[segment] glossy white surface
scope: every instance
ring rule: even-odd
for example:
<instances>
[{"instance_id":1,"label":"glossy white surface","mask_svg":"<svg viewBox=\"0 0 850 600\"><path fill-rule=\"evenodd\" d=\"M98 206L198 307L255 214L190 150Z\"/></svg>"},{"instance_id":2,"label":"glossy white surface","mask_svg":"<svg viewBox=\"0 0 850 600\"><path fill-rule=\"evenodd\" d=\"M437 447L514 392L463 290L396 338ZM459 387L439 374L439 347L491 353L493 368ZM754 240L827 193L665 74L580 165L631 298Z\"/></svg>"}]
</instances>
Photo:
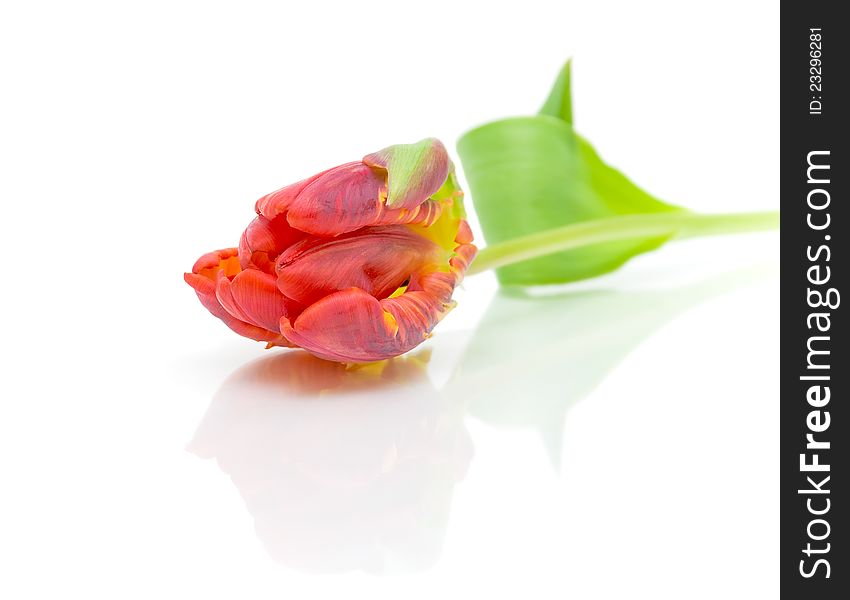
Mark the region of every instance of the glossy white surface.
<instances>
[{"instance_id":1,"label":"glossy white surface","mask_svg":"<svg viewBox=\"0 0 850 600\"><path fill-rule=\"evenodd\" d=\"M695 268L658 268L660 255L640 261L617 286L534 300L489 295L488 281L470 280L454 319L419 352L386 366L378 379L374 368L352 371L290 351L264 352L252 344L225 338L214 348L152 348L149 357L106 345L69 361L28 385L42 392L5 406L4 443L11 493L4 500L4 562L13 565L11 585L40 590L86 589L103 598L119 590L130 598L166 593L178 597L263 597L377 597L482 594L508 598L524 592L544 599L577 589L584 597L672 597L702 580L692 597L714 597L726 591L760 597L773 575L777 543L776 448L777 279L764 260L740 271L728 255L718 275L696 255L711 247L693 242L687 253ZM762 245L773 248L776 236L760 236ZM463 327L479 317L475 330Z\"/></svg>"},{"instance_id":2,"label":"glossy white surface","mask_svg":"<svg viewBox=\"0 0 850 600\"><path fill-rule=\"evenodd\" d=\"M8 251L2 299L4 350L0 428L0 598L773 598L778 590L778 234L690 240L640 258L613 275L530 299L498 293L491 274L468 279L456 309L418 352L383 367L348 371L291 351L270 351L235 336L205 312L180 276L202 252L235 243L259 194L391 143L438 135L450 145L465 128L487 119L536 110L563 58L574 55L577 125L606 158L660 197L704 211L772 209L778 205L777 13L773 3L718 3L705 14L680 3L528 2L522 6L383 3L333 5L150 3L136 8L118 3L29 4L3 9L0 31L4 78L15 92L0 99L3 217L0 227Z\"/></svg>"}]
</instances>

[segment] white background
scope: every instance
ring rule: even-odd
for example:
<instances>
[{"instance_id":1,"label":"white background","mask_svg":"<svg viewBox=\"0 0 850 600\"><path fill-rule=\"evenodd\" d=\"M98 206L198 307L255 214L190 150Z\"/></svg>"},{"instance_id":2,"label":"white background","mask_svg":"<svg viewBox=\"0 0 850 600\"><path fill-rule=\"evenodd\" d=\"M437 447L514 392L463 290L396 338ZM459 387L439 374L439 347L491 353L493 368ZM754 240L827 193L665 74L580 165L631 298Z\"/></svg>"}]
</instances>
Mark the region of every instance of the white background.
<instances>
[{"instance_id":1,"label":"white background","mask_svg":"<svg viewBox=\"0 0 850 600\"><path fill-rule=\"evenodd\" d=\"M663 199L704 211L769 210L778 206L778 5L773 2L481 2L8 2L0 7L0 196L3 208L2 391L0 410L0 596L7 598L774 598L778 590L778 234L690 240L642 257L615 274L546 300L494 299L495 281L487 274L468 279L455 312L435 331L425 372L371 389L284 352L239 338L207 314L181 277L201 253L235 244L257 197L282 185L388 145L437 135L451 148L462 131L490 119L537 111L562 61L573 56L575 124L607 160Z\"/></svg>"}]
</instances>

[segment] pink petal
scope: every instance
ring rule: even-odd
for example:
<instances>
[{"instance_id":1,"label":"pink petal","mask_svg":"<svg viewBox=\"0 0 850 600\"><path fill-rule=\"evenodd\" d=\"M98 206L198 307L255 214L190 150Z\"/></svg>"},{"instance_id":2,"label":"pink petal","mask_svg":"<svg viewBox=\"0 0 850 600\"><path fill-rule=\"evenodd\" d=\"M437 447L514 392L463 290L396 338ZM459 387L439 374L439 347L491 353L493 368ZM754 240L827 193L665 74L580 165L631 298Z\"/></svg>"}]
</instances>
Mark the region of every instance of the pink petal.
<instances>
[{"instance_id":1,"label":"pink petal","mask_svg":"<svg viewBox=\"0 0 850 600\"><path fill-rule=\"evenodd\" d=\"M195 263L192 269L192 273L201 275L214 281L219 270L224 270L226 276L233 276L241 270L238 259L238 250L235 248L228 248L207 253L201 256Z\"/></svg>"},{"instance_id":2,"label":"pink petal","mask_svg":"<svg viewBox=\"0 0 850 600\"><path fill-rule=\"evenodd\" d=\"M284 187L261 198L256 202L255 207L256 212L271 220L277 216L286 212L304 188L327 172L326 171Z\"/></svg>"},{"instance_id":3,"label":"pink petal","mask_svg":"<svg viewBox=\"0 0 850 600\"><path fill-rule=\"evenodd\" d=\"M353 288L336 292L312 304L294 320L282 319L280 324L283 335L293 343L324 359L345 362L370 362L390 358L411 350L430 336L430 332L453 307L452 294L477 250L473 244L461 243L455 248L448 271L433 270L413 275L405 292L397 297L379 300L361 289ZM458 232L461 238L466 238L465 232Z\"/></svg>"},{"instance_id":4,"label":"pink petal","mask_svg":"<svg viewBox=\"0 0 850 600\"><path fill-rule=\"evenodd\" d=\"M278 288L288 297L293 298L305 305L311 304L332 293L353 287L359 288L379 299L389 296L414 274L422 270L428 265L439 264L443 253L438 245L404 226L395 225L363 229L335 238L308 238L296 244L281 254L277 262Z\"/></svg>"},{"instance_id":5,"label":"pink petal","mask_svg":"<svg viewBox=\"0 0 850 600\"><path fill-rule=\"evenodd\" d=\"M378 300L357 287L335 293L310 306L292 323L286 319L281 320L281 330L284 336L293 343L324 359L356 363L377 361L397 356L414 348L430 336L430 332L454 305L450 298L455 277L450 273L435 272L430 277L434 279L428 287L437 290L437 294L425 289L404 292L400 297Z\"/></svg>"},{"instance_id":6,"label":"pink petal","mask_svg":"<svg viewBox=\"0 0 850 600\"><path fill-rule=\"evenodd\" d=\"M370 362L394 356L413 348L417 342L405 348L398 343L398 326L393 317L383 310L378 300L357 287L333 293L309 307L291 324L286 318L281 320L281 330L286 338L320 358L342 362Z\"/></svg>"},{"instance_id":7,"label":"pink petal","mask_svg":"<svg viewBox=\"0 0 850 600\"><path fill-rule=\"evenodd\" d=\"M354 230L372 223L381 211L385 186L384 174L373 170L361 163L349 163L327 171L307 185L289 205L288 220L293 227L316 235L331 236Z\"/></svg>"},{"instance_id":8,"label":"pink petal","mask_svg":"<svg viewBox=\"0 0 850 600\"><path fill-rule=\"evenodd\" d=\"M249 225L241 236L239 247L239 258L240 264L243 269L254 267L269 273L274 273L274 262L280 252L306 236L304 233L291 227L284 215L280 215L271 220L262 215L258 215Z\"/></svg>"},{"instance_id":9,"label":"pink petal","mask_svg":"<svg viewBox=\"0 0 850 600\"><path fill-rule=\"evenodd\" d=\"M396 224L419 224L426 226L433 224L442 213L442 204L431 199L411 208L391 209L386 206L386 171L378 168L374 169L360 162L341 165L261 198L256 205L257 212L269 220L284 213L291 227L315 235L329 237L342 234L368 226Z\"/></svg>"},{"instance_id":10,"label":"pink petal","mask_svg":"<svg viewBox=\"0 0 850 600\"><path fill-rule=\"evenodd\" d=\"M465 219L460 219L457 233L455 237L455 241L461 244L470 244L473 240L473 235L470 227L468 223Z\"/></svg>"},{"instance_id":11,"label":"pink petal","mask_svg":"<svg viewBox=\"0 0 850 600\"><path fill-rule=\"evenodd\" d=\"M220 274L216 283L216 297L222 306L232 317L268 330L278 330L281 317L293 317L301 311L298 305L284 296L277 288L275 276L255 269L248 269L238 274L231 280Z\"/></svg>"},{"instance_id":12,"label":"pink petal","mask_svg":"<svg viewBox=\"0 0 850 600\"><path fill-rule=\"evenodd\" d=\"M287 346L292 346L280 333L277 324L269 330L239 319L233 316L221 305L216 295L216 280L220 277L226 279L239 271L237 248L232 248L204 254L194 265L193 272L184 274L184 279L195 291L201 303L212 314L221 320L236 333L243 336L254 340L267 342L272 345Z\"/></svg>"}]
</instances>

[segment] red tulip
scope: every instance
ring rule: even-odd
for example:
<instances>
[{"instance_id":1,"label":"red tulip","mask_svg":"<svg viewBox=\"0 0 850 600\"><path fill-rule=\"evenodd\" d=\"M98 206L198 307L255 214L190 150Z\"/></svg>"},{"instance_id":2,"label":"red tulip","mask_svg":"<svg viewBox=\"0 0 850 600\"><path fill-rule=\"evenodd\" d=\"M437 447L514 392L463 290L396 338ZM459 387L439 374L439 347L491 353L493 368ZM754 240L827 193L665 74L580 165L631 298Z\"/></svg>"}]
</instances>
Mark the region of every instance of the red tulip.
<instances>
[{"instance_id":1,"label":"red tulip","mask_svg":"<svg viewBox=\"0 0 850 600\"><path fill-rule=\"evenodd\" d=\"M453 306L452 293L476 253L454 171L443 144L433 138L409 145L393 145L360 161L344 164L262 197L256 204L257 216L241 236L239 247L204 254L184 278L195 290L203 305L238 334L275 346L300 347L321 358L342 362L368 362L389 358L411 350L429 336L432 329Z\"/></svg>"}]
</instances>

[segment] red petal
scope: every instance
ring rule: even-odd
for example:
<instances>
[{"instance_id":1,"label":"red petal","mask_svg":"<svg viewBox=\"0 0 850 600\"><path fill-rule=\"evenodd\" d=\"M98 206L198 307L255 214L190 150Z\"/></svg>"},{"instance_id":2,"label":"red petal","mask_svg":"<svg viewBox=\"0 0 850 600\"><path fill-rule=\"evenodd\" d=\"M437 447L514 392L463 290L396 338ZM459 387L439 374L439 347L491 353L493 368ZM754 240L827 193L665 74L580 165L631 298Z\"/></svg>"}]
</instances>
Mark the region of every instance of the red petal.
<instances>
[{"instance_id":1,"label":"red petal","mask_svg":"<svg viewBox=\"0 0 850 600\"><path fill-rule=\"evenodd\" d=\"M227 276L233 276L239 272L241 268L238 259L238 252L236 248L228 248L207 253L203 255L197 260L193 266L192 272L203 276L215 281L217 274L219 270L224 270Z\"/></svg>"},{"instance_id":2,"label":"red petal","mask_svg":"<svg viewBox=\"0 0 850 600\"><path fill-rule=\"evenodd\" d=\"M281 254L277 262L278 287L285 295L306 305L311 304L332 293L356 286L378 299L389 296L414 274L433 264L440 264L442 251L438 245L404 226L395 225L364 229L335 238L308 238L296 244Z\"/></svg>"},{"instance_id":3,"label":"red petal","mask_svg":"<svg viewBox=\"0 0 850 600\"><path fill-rule=\"evenodd\" d=\"M291 325L288 319L281 319L281 330L286 338L320 358L342 362L372 362L400 354L414 347L421 339L407 347L401 346L397 337L398 327L393 317L382 309L379 301L361 289L351 288L333 294L308 307Z\"/></svg>"},{"instance_id":4,"label":"red petal","mask_svg":"<svg viewBox=\"0 0 850 600\"><path fill-rule=\"evenodd\" d=\"M277 216L286 212L291 204L298 196L305 187L326 173L325 171L296 183L286 186L261 198L256 202L255 207L256 212L271 220Z\"/></svg>"},{"instance_id":5,"label":"red petal","mask_svg":"<svg viewBox=\"0 0 850 600\"><path fill-rule=\"evenodd\" d=\"M459 221L458 231L455 237L455 241L461 244L470 244L473 240L473 235L470 227L468 223L464 218Z\"/></svg>"},{"instance_id":6,"label":"red petal","mask_svg":"<svg viewBox=\"0 0 850 600\"><path fill-rule=\"evenodd\" d=\"M260 199L256 206L258 212L268 219L284 213L290 225L299 230L319 236L336 236L368 226L396 224L420 224L428 226L434 223L441 214L443 204L429 199L410 209L390 209L385 205L386 189L386 172L381 169L372 169L362 162L344 164L319 174L311 178L279 190Z\"/></svg>"},{"instance_id":7,"label":"red petal","mask_svg":"<svg viewBox=\"0 0 850 600\"><path fill-rule=\"evenodd\" d=\"M469 265L475 257L477 253L477 247L469 243L465 243L455 247L454 255L450 260L450 264L454 272L457 273L458 280L462 279Z\"/></svg>"},{"instance_id":8,"label":"red petal","mask_svg":"<svg viewBox=\"0 0 850 600\"><path fill-rule=\"evenodd\" d=\"M300 307L286 297L277 289L275 276L255 269L248 269L238 274L232 281L220 274L216 283L216 296L221 305L232 317L268 330L278 330L281 317L292 317L300 311Z\"/></svg>"},{"instance_id":9,"label":"red petal","mask_svg":"<svg viewBox=\"0 0 850 600\"><path fill-rule=\"evenodd\" d=\"M349 163L327 171L306 186L290 204L287 218L292 226L316 235L331 236L350 231L372 224L376 216L380 212L385 188L384 174L373 170L361 163Z\"/></svg>"},{"instance_id":10,"label":"red petal","mask_svg":"<svg viewBox=\"0 0 850 600\"><path fill-rule=\"evenodd\" d=\"M286 319L281 320L281 331L286 338L297 345L322 358L344 362L370 362L390 358L411 350L429 337L431 330L453 306L451 302L425 291L406 292L399 297L379 301L357 287L330 295L309 307L292 324ZM438 273L442 275L452 277L447 273Z\"/></svg>"},{"instance_id":11,"label":"red petal","mask_svg":"<svg viewBox=\"0 0 850 600\"><path fill-rule=\"evenodd\" d=\"M239 246L239 257L241 268L246 269L252 266L268 273L274 273L274 262L277 256L285 249L304 237L304 233L291 227L286 219L285 215L280 215L271 220L260 215L251 222L242 235Z\"/></svg>"},{"instance_id":12,"label":"red petal","mask_svg":"<svg viewBox=\"0 0 850 600\"><path fill-rule=\"evenodd\" d=\"M406 291L398 297L379 300L358 288L343 290L332 294L311 305L292 322L288 319L282 319L280 324L283 335L293 343L324 359L346 362L370 362L390 358L411 350L429 337L431 331L455 304L451 299L454 289L477 251L475 245L462 243L457 246L451 259L449 271L433 271L422 274L414 274Z\"/></svg>"},{"instance_id":13,"label":"red petal","mask_svg":"<svg viewBox=\"0 0 850 600\"><path fill-rule=\"evenodd\" d=\"M239 273L237 249L232 248L204 254L194 265L193 272L184 274L184 279L195 291L201 303L212 314L221 320L236 333L245 337L259 341L264 341L273 345L292 346L289 342L283 338L279 331L277 324L269 330L236 318L226 311L217 299L216 292L216 279L220 277L226 280L232 272Z\"/></svg>"}]
</instances>

